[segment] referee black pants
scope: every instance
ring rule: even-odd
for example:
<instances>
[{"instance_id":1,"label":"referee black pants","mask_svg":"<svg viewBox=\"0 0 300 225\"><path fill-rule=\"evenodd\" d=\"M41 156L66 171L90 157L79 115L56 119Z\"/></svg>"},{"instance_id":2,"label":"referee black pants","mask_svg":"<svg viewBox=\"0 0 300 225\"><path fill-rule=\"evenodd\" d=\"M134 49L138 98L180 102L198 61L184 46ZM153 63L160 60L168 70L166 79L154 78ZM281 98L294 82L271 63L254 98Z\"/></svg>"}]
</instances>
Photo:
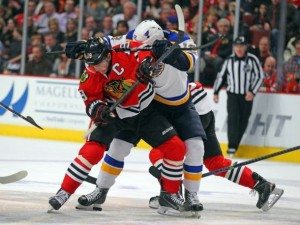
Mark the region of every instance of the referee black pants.
<instances>
[{"instance_id":1,"label":"referee black pants","mask_svg":"<svg viewBox=\"0 0 300 225\"><path fill-rule=\"evenodd\" d=\"M227 93L227 97L228 95L227 101L228 123L228 148L233 148L237 150L244 133L247 127L252 108L253 102L254 101L246 101L245 99L245 95L241 94L235 94L228 92Z\"/></svg>"}]
</instances>

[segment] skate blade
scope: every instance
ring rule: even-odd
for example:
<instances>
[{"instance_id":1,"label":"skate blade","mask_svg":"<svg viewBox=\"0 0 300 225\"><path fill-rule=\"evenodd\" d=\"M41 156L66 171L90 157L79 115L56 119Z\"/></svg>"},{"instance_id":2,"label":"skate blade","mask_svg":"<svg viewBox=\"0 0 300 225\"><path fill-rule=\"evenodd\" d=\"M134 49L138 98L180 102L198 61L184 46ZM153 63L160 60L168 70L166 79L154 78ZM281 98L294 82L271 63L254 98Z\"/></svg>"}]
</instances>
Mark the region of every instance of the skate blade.
<instances>
[{"instance_id":1,"label":"skate blade","mask_svg":"<svg viewBox=\"0 0 300 225\"><path fill-rule=\"evenodd\" d=\"M158 213L162 215L164 215L176 217L191 218L195 218L199 219L200 218L200 214L199 216L198 212L189 211L185 211L181 212L168 207L160 206L159 207L157 210Z\"/></svg>"},{"instance_id":2,"label":"skate blade","mask_svg":"<svg viewBox=\"0 0 300 225\"><path fill-rule=\"evenodd\" d=\"M79 210L90 211L102 211L102 208L101 204L99 204L95 203L95 204L88 206L84 206L80 204L78 204L75 208Z\"/></svg>"},{"instance_id":3,"label":"skate blade","mask_svg":"<svg viewBox=\"0 0 300 225\"><path fill-rule=\"evenodd\" d=\"M269 197L268 201L263 205L261 209L264 211L266 211L270 210L273 206L279 199L283 194L284 192L284 190L278 188L274 188L274 189Z\"/></svg>"},{"instance_id":4,"label":"skate blade","mask_svg":"<svg viewBox=\"0 0 300 225\"><path fill-rule=\"evenodd\" d=\"M50 204L47 211L47 213L57 213L57 209L56 211Z\"/></svg>"}]
</instances>

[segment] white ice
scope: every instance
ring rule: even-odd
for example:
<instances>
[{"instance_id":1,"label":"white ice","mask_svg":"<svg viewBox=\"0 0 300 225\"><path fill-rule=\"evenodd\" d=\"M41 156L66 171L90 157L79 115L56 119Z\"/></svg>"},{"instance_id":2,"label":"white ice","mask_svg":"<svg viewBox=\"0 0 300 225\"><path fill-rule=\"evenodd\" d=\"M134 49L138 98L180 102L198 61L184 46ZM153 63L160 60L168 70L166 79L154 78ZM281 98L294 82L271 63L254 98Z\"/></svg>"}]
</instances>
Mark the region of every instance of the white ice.
<instances>
[{"instance_id":1,"label":"white ice","mask_svg":"<svg viewBox=\"0 0 300 225\"><path fill-rule=\"evenodd\" d=\"M148 207L148 199L160 193L158 183L148 172L149 163L147 151L135 149L126 159L123 173L118 178L116 183L109 192L107 200L103 206L103 211L99 212L77 211L75 207L78 196L90 192L95 187L85 182L71 198L57 213L47 214L48 204L48 198L58 190L65 172L70 163L77 154L82 144L78 143L49 141L8 137L0 136L0 176L5 176L21 170L28 170L28 176L23 180L12 184L0 185L0 224L114 224L139 224L143 225L154 224L161 224L165 225L172 224L184 225L197 224L240 224L245 225L300 224L300 165L296 164L265 161L258 162L250 165L252 169L269 180L276 183L278 187L284 189L284 195L269 212L263 212L255 207L257 198L249 195L250 189L232 183L222 178L211 176L202 179L199 195L205 208L200 219L192 219L161 216ZM91 172L91 176L97 176L100 165L96 165Z\"/></svg>"}]
</instances>

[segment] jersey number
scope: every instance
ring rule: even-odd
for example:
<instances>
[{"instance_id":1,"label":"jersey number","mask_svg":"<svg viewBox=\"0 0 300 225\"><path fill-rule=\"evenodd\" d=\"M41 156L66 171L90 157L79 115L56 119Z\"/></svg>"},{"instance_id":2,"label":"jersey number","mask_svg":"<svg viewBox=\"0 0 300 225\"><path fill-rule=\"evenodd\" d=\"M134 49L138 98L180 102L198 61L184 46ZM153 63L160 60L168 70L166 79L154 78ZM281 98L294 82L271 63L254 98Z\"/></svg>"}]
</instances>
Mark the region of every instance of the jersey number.
<instances>
[{"instance_id":1,"label":"jersey number","mask_svg":"<svg viewBox=\"0 0 300 225\"><path fill-rule=\"evenodd\" d=\"M79 92L83 100L86 101L88 99L86 95L83 90L79 90Z\"/></svg>"}]
</instances>

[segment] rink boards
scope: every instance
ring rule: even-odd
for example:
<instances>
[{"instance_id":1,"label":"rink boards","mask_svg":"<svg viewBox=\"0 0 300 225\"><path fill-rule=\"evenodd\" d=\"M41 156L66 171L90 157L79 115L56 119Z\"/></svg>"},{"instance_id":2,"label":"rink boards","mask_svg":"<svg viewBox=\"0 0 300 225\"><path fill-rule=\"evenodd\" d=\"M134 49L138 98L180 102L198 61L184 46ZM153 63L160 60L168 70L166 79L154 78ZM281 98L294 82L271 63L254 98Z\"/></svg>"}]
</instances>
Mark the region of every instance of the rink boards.
<instances>
[{"instance_id":1,"label":"rink boards","mask_svg":"<svg viewBox=\"0 0 300 225\"><path fill-rule=\"evenodd\" d=\"M30 116L41 126L45 129L44 131L37 129L8 111L0 107L0 135L18 136L47 139L83 142L83 135L89 124L89 118L86 116L84 104L77 90L79 81L74 79L61 79L23 76L12 76L0 75L0 101L11 108L25 116ZM300 95L276 94L271 94L259 93L255 98L253 110L247 130L242 141L242 145L237 154L238 157L253 158L276 151L284 148L288 148L299 145L300 135L296 126L300 124ZM222 145L222 149L226 150L227 134L226 90L220 91L220 102L217 104L211 103L216 117L216 129L218 138ZM300 153L298 151L274 158L276 160L292 162L300 162ZM140 142L138 147L149 148L144 142ZM207 89L208 95L212 100L212 93L211 89Z\"/></svg>"}]
</instances>

